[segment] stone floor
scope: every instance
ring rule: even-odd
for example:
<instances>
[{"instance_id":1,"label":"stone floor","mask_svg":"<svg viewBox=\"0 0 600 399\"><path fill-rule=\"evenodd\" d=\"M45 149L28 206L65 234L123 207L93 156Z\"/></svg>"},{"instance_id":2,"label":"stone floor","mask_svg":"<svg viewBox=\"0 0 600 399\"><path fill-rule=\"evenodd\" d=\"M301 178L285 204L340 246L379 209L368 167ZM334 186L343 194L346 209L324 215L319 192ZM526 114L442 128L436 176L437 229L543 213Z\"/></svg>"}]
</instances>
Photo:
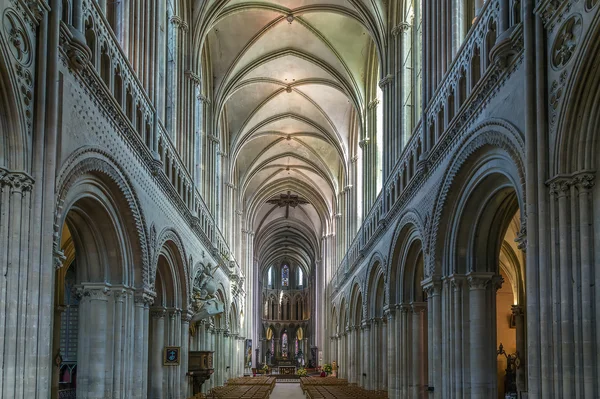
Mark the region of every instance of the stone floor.
<instances>
[{"instance_id":1,"label":"stone floor","mask_svg":"<svg viewBox=\"0 0 600 399\"><path fill-rule=\"evenodd\" d=\"M270 399L304 399L304 395L300 387L300 383L277 383L270 396Z\"/></svg>"}]
</instances>

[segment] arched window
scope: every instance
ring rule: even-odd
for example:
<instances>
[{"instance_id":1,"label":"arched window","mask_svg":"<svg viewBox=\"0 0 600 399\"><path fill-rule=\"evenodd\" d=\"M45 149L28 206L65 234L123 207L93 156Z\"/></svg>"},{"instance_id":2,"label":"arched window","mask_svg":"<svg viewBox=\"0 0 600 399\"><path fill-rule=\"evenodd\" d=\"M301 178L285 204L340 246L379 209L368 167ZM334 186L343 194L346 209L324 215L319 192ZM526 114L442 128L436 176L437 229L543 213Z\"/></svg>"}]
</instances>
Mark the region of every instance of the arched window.
<instances>
[{"instance_id":1,"label":"arched window","mask_svg":"<svg viewBox=\"0 0 600 399\"><path fill-rule=\"evenodd\" d=\"M303 271L301 267L299 267L298 270L298 286L301 287L303 286Z\"/></svg>"},{"instance_id":2,"label":"arched window","mask_svg":"<svg viewBox=\"0 0 600 399\"><path fill-rule=\"evenodd\" d=\"M289 269L288 265L284 265L282 269L281 276L282 283L282 287L289 287Z\"/></svg>"},{"instance_id":3,"label":"arched window","mask_svg":"<svg viewBox=\"0 0 600 399\"><path fill-rule=\"evenodd\" d=\"M268 283L267 283L270 288L273 285L272 280L272 267L270 267L268 271Z\"/></svg>"},{"instance_id":4,"label":"arched window","mask_svg":"<svg viewBox=\"0 0 600 399\"><path fill-rule=\"evenodd\" d=\"M282 356L283 358L287 358L288 356L288 338L287 331L283 333L282 338Z\"/></svg>"},{"instance_id":5,"label":"arched window","mask_svg":"<svg viewBox=\"0 0 600 399\"><path fill-rule=\"evenodd\" d=\"M381 191L383 184L383 149L384 145L383 128L384 130L383 121L383 92L381 88L377 85L376 92L376 124L375 128L376 130L376 149L377 153L376 166L376 195Z\"/></svg>"},{"instance_id":6,"label":"arched window","mask_svg":"<svg viewBox=\"0 0 600 399\"><path fill-rule=\"evenodd\" d=\"M175 65L176 61L175 54L176 50L175 47L176 41L175 28L174 24L171 20L174 15L174 8L172 0L167 0L166 24L167 28L166 43L166 83L164 87L165 91L165 127L170 134L173 135L174 131L172 130L174 121L175 83Z\"/></svg>"}]
</instances>

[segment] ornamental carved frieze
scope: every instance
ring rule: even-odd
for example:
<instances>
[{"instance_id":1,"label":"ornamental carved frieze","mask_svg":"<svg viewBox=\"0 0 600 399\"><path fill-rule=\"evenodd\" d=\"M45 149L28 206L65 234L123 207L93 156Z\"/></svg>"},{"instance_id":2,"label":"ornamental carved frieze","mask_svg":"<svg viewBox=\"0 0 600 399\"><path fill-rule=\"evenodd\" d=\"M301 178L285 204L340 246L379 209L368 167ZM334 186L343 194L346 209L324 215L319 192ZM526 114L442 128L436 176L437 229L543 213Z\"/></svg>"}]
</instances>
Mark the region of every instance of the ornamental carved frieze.
<instances>
[{"instance_id":1,"label":"ornamental carved frieze","mask_svg":"<svg viewBox=\"0 0 600 399\"><path fill-rule=\"evenodd\" d=\"M562 69L571 59L581 38L582 30L582 19L579 14L575 14L566 20L562 25L557 34L552 47L551 58L551 64L554 69Z\"/></svg>"},{"instance_id":2,"label":"ornamental carved frieze","mask_svg":"<svg viewBox=\"0 0 600 399\"><path fill-rule=\"evenodd\" d=\"M550 123L553 127L556 123L558 114L558 109L560 105L568 75L566 70L560 74L559 78L553 81L550 88L550 94L549 98L550 108Z\"/></svg>"},{"instance_id":3,"label":"ornamental carved frieze","mask_svg":"<svg viewBox=\"0 0 600 399\"><path fill-rule=\"evenodd\" d=\"M9 8L4 13L2 19L2 27L4 36L10 45L9 49L14 59L24 66L28 66L31 64L33 57L33 45L24 21L14 10Z\"/></svg>"}]
</instances>

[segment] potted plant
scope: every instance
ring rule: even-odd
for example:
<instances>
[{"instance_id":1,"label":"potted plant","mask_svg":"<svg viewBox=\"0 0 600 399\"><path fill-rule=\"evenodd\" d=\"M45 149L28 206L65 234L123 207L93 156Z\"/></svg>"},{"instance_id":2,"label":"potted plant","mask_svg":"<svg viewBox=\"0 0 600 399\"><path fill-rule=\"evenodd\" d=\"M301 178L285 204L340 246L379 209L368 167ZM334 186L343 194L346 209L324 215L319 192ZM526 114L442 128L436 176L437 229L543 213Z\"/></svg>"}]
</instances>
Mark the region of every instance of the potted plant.
<instances>
[{"instance_id":1,"label":"potted plant","mask_svg":"<svg viewBox=\"0 0 600 399\"><path fill-rule=\"evenodd\" d=\"M269 368L267 364L264 364L263 368L262 366L262 370L266 376L267 373L268 375L269 369Z\"/></svg>"},{"instance_id":2,"label":"potted plant","mask_svg":"<svg viewBox=\"0 0 600 399\"><path fill-rule=\"evenodd\" d=\"M330 375L332 371L332 365L328 363L324 364L322 371L326 373L326 375Z\"/></svg>"},{"instance_id":3,"label":"potted plant","mask_svg":"<svg viewBox=\"0 0 600 399\"><path fill-rule=\"evenodd\" d=\"M307 371L303 366L296 371L296 374L300 377L306 377L307 375Z\"/></svg>"}]
</instances>

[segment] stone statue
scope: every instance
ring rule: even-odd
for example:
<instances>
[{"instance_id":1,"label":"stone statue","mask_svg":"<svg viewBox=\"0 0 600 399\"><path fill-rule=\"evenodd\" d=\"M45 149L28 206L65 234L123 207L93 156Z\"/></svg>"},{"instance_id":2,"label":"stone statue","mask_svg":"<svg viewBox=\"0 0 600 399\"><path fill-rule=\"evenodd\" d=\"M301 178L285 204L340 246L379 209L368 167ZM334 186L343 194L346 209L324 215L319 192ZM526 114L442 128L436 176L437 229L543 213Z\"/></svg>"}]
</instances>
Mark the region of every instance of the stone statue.
<instances>
[{"instance_id":1,"label":"stone statue","mask_svg":"<svg viewBox=\"0 0 600 399\"><path fill-rule=\"evenodd\" d=\"M336 361L333 361L332 364L332 377L337 377L337 374L338 366Z\"/></svg>"},{"instance_id":2,"label":"stone statue","mask_svg":"<svg viewBox=\"0 0 600 399\"><path fill-rule=\"evenodd\" d=\"M218 266L212 267L210 265L206 265L198 272L194 280L192 300L192 308L194 315L191 322L195 323L201 320L224 312L224 304L215 297L217 286L213 276Z\"/></svg>"}]
</instances>

